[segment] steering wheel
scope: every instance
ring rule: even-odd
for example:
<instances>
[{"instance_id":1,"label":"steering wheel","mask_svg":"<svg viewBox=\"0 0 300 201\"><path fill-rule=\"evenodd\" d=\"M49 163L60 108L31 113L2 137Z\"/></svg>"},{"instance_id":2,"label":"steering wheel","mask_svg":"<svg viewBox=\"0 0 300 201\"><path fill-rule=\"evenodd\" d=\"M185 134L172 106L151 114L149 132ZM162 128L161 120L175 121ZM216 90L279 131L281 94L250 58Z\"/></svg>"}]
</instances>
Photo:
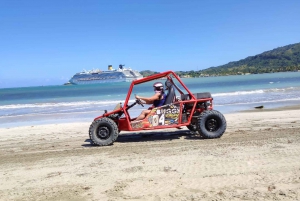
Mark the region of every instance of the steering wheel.
<instances>
[{"instance_id":1,"label":"steering wheel","mask_svg":"<svg viewBox=\"0 0 300 201\"><path fill-rule=\"evenodd\" d=\"M141 99L136 99L136 103L137 103L143 107L144 107L143 102L142 104Z\"/></svg>"}]
</instances>

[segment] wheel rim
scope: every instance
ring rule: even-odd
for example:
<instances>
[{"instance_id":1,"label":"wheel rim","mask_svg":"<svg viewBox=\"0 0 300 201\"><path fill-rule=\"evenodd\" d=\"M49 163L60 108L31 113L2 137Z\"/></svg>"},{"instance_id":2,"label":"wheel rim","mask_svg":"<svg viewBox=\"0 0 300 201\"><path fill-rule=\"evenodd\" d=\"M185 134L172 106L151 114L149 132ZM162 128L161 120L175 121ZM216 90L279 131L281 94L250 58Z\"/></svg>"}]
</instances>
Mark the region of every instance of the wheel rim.
<instances>
[{"instance_id":1,"label":"wheel rim","mask_svg":"<svg viewBox=\"0 0 300 201\"><path fill-rule=\"evenodd\" d=\"M209 119L208 121L207 119L206 126L205 124L207 130L211 132L218 130L219 126L219 124L217 120L215 119Z\"/></svg>"},{"instance_id":2,"label":"wheel rim","mask_svg":"<svg viewBox=\"0 0 300 201\"><path fill-rule=\"evenodd\" d=\"M97 131L97 134L98 138L102 139L103 140L107 139L108 137L109 139L110 133L110 129L109 131L108 127L99 127Z\"/></svg>"}]
</instances>

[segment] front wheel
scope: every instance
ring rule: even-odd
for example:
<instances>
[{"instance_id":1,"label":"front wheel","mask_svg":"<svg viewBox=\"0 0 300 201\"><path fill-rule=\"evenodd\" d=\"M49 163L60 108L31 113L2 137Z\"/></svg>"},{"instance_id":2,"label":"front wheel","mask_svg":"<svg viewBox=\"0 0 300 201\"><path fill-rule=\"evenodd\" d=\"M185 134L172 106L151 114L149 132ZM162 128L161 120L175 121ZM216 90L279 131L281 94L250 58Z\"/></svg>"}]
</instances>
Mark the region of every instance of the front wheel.
<instances>
[{"instance_id":1,"label":"front wheel","mask_svg":"<svg viewBox=\"0 0 300 201\"><path fill-rule=\"evenodd\" d=\"M198 117L197 129L200 135L204 138L211 139L215 138L219 138L222 136L226 129L226 121L223 115L219 111L213 110L207 110L209 111L204 111L204 112L200 114L199 119Z\"/></svg>"},{"instance_id":2,"label":"front wheel","mask_svg":"<svg viewBox=\"0 0 300 201\"><path fill-rule=\"evenodd\" d=\"M91 125L89 129L89 136L93 145L105 146L113 144L116 139L117 139L119 132L118 128L116 124L112 119L104 117L94 121Z\"/></svg>"}]
</instances>

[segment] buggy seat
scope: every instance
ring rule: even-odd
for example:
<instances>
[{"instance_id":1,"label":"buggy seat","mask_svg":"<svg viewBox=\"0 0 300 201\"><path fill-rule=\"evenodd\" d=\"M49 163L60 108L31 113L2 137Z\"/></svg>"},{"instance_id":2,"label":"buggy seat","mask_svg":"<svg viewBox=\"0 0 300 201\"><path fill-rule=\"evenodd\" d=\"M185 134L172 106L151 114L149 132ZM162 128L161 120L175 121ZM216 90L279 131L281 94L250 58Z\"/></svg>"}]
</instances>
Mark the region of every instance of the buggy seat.
<instances>
[{"instance_id":1,"label":"buggy seat","mask_svg":"<svg viewBox=\"0 0 300 201\"><path fill-rule=\"evenodd\" d=\"M166 88L168 91L167 96L166 94L166 99L164 105L170 104L174 102L175 102L176 98L175 90L173 84L170 80L167 80L165 83Z\"/></svg>"}]
</instances>

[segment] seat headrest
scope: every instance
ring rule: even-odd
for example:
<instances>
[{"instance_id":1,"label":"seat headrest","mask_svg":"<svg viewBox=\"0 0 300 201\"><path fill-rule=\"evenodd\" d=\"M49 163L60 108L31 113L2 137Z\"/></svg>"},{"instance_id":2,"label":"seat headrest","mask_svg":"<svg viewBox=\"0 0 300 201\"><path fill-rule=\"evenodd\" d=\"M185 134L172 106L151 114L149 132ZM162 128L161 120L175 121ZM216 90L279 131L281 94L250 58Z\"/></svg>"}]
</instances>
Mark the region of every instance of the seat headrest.
<instances>
[{"instance_id":1,"label":"seat headrest","mask_svg":"<svg viewBox=\"0 0 300 201\"><path fill-rule=\"evenodd\" d=\"M168 79L165 83L166 89L168 89L173 85L171 81L169 80Z\"/></svg>"}]
</instances>

